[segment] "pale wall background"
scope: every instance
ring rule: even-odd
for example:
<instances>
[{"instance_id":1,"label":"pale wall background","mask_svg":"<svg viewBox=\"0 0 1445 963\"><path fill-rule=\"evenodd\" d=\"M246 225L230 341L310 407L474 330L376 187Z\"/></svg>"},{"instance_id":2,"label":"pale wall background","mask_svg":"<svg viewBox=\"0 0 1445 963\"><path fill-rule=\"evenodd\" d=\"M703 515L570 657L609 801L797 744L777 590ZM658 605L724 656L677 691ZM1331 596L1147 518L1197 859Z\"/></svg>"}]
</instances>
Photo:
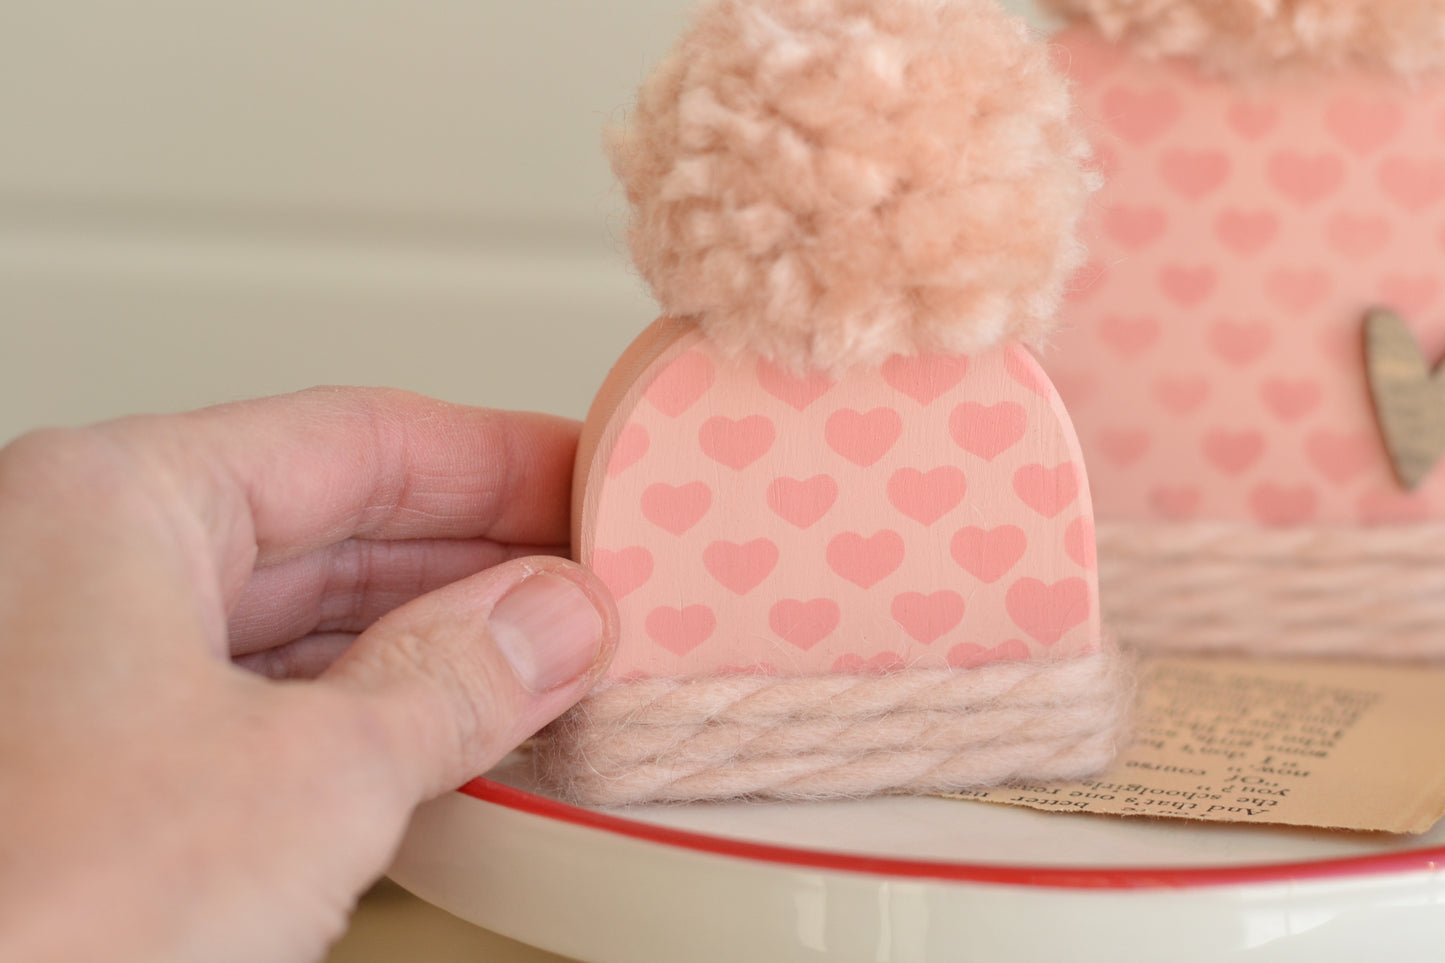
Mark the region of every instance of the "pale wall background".
<instances>
[{"instance_id":1,"label":"pale wall background","mask_svg":"<svg viewBox=\"0 0 1445 963\"><path fill-rule=\"evenodd\" d=\"M0 442L35 425L78 423L130 412L173 410L322 383L389 384L463 402L581 415L613 359L656 312L622 254L623 207L600 150L600 130L626 108L637 85L681 29L692 0L135 0L10 0L0 4Z\"/></svg>"}]
</instances>

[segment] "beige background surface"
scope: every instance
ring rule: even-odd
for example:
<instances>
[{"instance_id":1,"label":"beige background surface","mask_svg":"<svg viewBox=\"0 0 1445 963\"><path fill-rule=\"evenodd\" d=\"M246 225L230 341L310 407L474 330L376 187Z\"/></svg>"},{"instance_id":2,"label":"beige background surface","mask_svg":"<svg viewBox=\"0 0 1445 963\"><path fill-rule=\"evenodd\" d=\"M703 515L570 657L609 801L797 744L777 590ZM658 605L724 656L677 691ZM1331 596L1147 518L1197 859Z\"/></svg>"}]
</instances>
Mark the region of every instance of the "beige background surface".
<instances>
[{"instance_id":1,"label":"beige background surface","mask_svg":"<svg viewBox=\"0 0 1445 963\"><path fill-rule=\"evenodd\" d=\"M620 117L636 86L683 25L692 0L420 0L395 4L318 0L255 0L244 5L168 0L39 2L0 4L0 424L0 442L33 425L78 423L134 411L171 410L320 383L391 384L459 401L581 415L612 359L655 312L621 252L622 205L598 146L603 125Z\"/></svg>"},{"instance_id":2,"label":"beige background surface","mask_svg":"<svg viewBox=\"0 0 1445 963\"><path fill-rule=\"evenodd\" d=\"M0 5L0 429L0 443L37 424L74 424L136 411L165 411L324 383L392 384L456 401L581 415L613 359L655 312L621 253L622 207L599 149L601 127L620 116L638 83L680 29L692 0L419 0L393 4L337 0L134 0L130 2L17 0ZM347 950L374 943L381 959L546 959L476 933L478 950L440 951L380 920L444 920L391 899L389 912L360 922Z\"/></svg>"}]
</instances>

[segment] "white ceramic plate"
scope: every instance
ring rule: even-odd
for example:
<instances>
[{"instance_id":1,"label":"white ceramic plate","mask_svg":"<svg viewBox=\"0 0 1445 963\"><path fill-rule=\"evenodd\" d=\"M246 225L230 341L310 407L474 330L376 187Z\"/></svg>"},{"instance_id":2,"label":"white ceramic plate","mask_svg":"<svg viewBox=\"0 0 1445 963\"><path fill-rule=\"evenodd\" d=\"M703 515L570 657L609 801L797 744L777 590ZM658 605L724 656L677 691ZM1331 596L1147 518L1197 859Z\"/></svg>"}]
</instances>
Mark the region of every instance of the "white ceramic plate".
<instances>
[{"instance_id":1,"label":"white ceramic plate","mask_svg":"<svg viewBox=\"0 0 1445 963\"><path fill-rule=\"evenodd\" d=\"M928 961L1140 961L1437 961L1445 958L1445 827L1418 838L1047 813L976 802L907 797L801 804L739 803L587 810L563 804L534 791L526 758L515 755L490 775L419 810L391 875L418 895L472 922L540 948L593 963L692 963L817 960L917 963Z\"/></svg>"}]
</instances>

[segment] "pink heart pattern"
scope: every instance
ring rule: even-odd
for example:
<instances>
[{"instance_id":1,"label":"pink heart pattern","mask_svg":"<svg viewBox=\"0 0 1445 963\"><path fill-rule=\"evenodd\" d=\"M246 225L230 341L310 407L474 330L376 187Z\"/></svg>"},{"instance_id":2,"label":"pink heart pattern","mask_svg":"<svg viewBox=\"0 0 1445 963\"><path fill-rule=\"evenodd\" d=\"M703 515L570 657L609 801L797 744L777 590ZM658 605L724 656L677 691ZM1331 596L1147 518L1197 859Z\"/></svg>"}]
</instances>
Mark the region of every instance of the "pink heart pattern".
<instances>
[{"instance_id":1,"label":"pink heart pattern","mask_svg":"<svg viewBox=\"0 0 1445 963\"><path fill-rule=\"evenodd\" d=\"M716 628L716 617L713 611L705 605L697 604L679 608L664 606L652 610L646 617L645 625L647 633L658 645L679 656L688 654L708 639Z\"/></svg>"},{"instance_id":2,"label":"pink heart pattern","mask_svg":"<svg viewBox=\"0 0 1445 963\"><path fill-rule=\"evenodd\" d=\"M621 599L644 585L652 576L654 564L653 555L645 548L638 545L614 551L599 549L594 553L591 564L594 571L603 581L616 599Z\"/></svg>"},{"instance_id":3,"label":"pink heart pattern","mask_svg":"<svg viewBox=\"0 0 1445 963\"><path fill-rule=\"evenodd\" d=\"M899 469L888 480L887 492L890 503L906 516L926 526L932 525L955 508L964 497L967 487L966 477L961 470L953 466L943 466L927 472L912 468Z\"/></svg>"},{"instance_id":4,"label":"pink heart pattern","mask_svg":"<svg viewBox=\"0 0 1445 963\"><path fill-rule=\"evenodd\" d=\"M1001 402L990 405L967 402L956 406L950 417L950 431L954 440L962 449L988 461L992 461L1015 445L1023 436L1027 428L1028 420L1026 409L1015 402Z\"/></svg>"},{"instance_id":5,"label":"pink heart pattern","mask_svg":"<svg viewBox=\"0 0 1445 963\"><path fill-rule=\"evenodd\" d=\"M884 530L867 537L853 532L845 532L835 537L828 543L826 554L827 566L844 579L865 589L871 588L898 568L904 560L905 544L901 536L893 530Z\"/></svg>"},{"instance_id":6,"label":"pink heart pattern","mask_svg":"<svg viewBox=\"0 0 1445 963\"><path fill-rule=\"evenodd\" d=\"M752 415L737 420L724 416L714 416L703 423L699 431L699 441L702 451L715 461L737 470L744 469L765 455L772 445L776 435L776 430L771 420L761 415Z\"/></svg>"},{"instance_id":7,"label":"pink heart pattern","mask_svg":"<svg viewBox=\"0 0 1445 963\"><path fill-rule=\"evenodd\" d=\"M1057 385L1089 384L1089 391L1066 394L1084 449L1096 511L1106 519L1225 520L1261 525L1382 524L1393 518L1445 518L1445 469L1430 477L1414 495L1402 499L1379 433L1364 377L1361 326L1366 308L1391 306L1409 320L1429 364L1445 356L1445 282L1438 265L1445 248L1445 78L1408 83L1343 71L1301 84L1260 85L1204 75L1183 61L1151 61L1128 53L1083 27L1056 36L1061 63L1112 63L1104 76L1083 65L1075 72L1077 108L1098 151L1110 160L1109 177L1083 227L1091 258L1109 270L1089 273L1086 295L1067 298L1062 331L1043 359Z\"/></svg>"},{"instance_id":8,"label":"pink heart pattern","mask_svg":"<svg viewBox=\"0 0 1445 963\"><path fill-rule=\"evenodd\" d=\"M816 475L802 480L784 477L773 480L769 485L766 498L770 509L777 515L800 529L807 529L824 517L832 507L838 496L837 482L830 475Z\"/></svg>"},{"instance_id":9,"label":"pink heart pattern","mask_svg":"<svg viewBox=\"0 0 1445 963\"><path fill-rule=\"evenodd\" d=\"M1003 525L990 530L974 527L963 528L954 534L951 543L951 554L959 566L985 584L994 584L1010 572L1023 556L1029 543L1024 529L1011 525Z\"/></svg>"},{"instance_id":10,"label":"pink heart pattern","mask_svg":"<svg viewBox=\"0 0 1445 963\"><path fill-rule=\"evenodd\" d=\"M767 392L798 411L803 411L825 394L834 382L825 375L817 372L804 375L795 375L764 359L759 359L757 366L758 384Z\"/></svg>"},{"instance_id":11,"label":"pink heart pattern","mask_svg":"<svg viewBox=\"0 0 1445 963\"><path fill-rule=\"evenodd\" d=\"M779 558L779 552L775 543L764 537L741 544L719 540L708 545L703 552L704 567L719 582L737 594L744 595L756 588L773 570Z\"/></svg>"},{"instance_id":12,"label":"pink heart pattern","mask_svg":"<svg viewBox=\"0 0 1445 963\"><path fill-rule=\"evenodd\" d=\"M890 407L879 407L863 413L850 408L841 409L830 416L826 424L825 435L828 444L833 450L858 466L866 468L878 462L892 447L902 432L903 422L899 412Z\"/></svg>"},{"instance_id":13,"label":"pink heart pattern","mask_svg":"<svg viewBox=\"0 0 1445 963\"><path fill-rule=\"evenodd\" d=\"M730 355L691 334L640 377L593 460L609 470L591 473L582 513L584 557L615 595L625 634L609 676L629 678L769 670L782 673L891 671L902 666L973 666L992 661L1090 653L1098 648L1092 518L1076 440L1062 418L1059 398L1036 360L1016 344L968 356L895 358L879 368L831 373L826 379L784 370L754 357ZM706 383L697 395L672 373L675 366ZM1148 316L1144 339L1164 338L1165 322ZM1018 598L1031 590L1041 612L1021 615ZM1133 439L1121 439L1119 451L1137 459ZM1084 608L1077 605L1075 584L1085 587ZM1034 582L1049 592L1016 587Z\"/></svg>"},{"instance_id":14,"label":"pink heart pattern","mask_svg":"<svg viewBox=\"0 0 1445 963\"><path fill-rule=\"evenodd\" d=\"M891 614L910 636L924 644L932 643L958 625L966 610L965 600L957 593L947 589L931 593L905 592L895 597L891 606Z\"/></svg>"},{"instance_id":15,"label":"pink heart pattern","mask_svg":"<svg viewBox=\"0 0 1445 963\"><path fill-rule=\"evenodd\" d=\"M793 599L782 599L769 609L769 627L780 637L801 650L807 651L832 633L840 622L841 614L837 602L826 597L804 601Z\"/></svg>"}]
</instances>

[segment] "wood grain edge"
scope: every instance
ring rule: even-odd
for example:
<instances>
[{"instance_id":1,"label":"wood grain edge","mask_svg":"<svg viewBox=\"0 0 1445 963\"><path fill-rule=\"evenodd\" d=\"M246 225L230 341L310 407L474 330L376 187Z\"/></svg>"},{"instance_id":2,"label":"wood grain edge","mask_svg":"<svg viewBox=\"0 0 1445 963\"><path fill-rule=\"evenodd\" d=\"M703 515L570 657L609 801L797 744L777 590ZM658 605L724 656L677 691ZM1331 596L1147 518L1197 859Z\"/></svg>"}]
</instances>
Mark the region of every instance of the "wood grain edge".
<instances>
[{"instance_id":1,"label":"wood grain edge","mask_svg":"<svg viewBox=\"0 0 1445 963\"><path fill-rule=\"evenodd\" d=\"M592 547L584 542L584 534L593 530L588 524L596 506L588 498L589 482L594 470L605 470L614 440L606 437L620 410L631 410L647 386L638 383L657 360L671 351L679 353L690 335L702 337L694 323L663 316L644 329L628 346L609 371L590 406L580 435L574 468L571 508L571 557L584 565Z\"/></svg>"},{"instance_id":2,"label":"wood grain edge","mask_svg":"<svg viewBox=\"0 0 1445 963\"><path fill-rule=\"evenodd\" d=\"M1082 445L1072 418L1060 394L1035 353L1021 343L1014 342L1003 347L1003 351L1016 351L1038 382L1047 389L1044 396L1055 418L1064 453L1078 468L1080 517L1087 517L1090 533L1097 532L1097 522L1090 481L1090 476ZM1086 572L1085 581L1089 591L1091 633L1098 644L1102 645L1104 632L1101 608L1100 583L1096 536L1091 534L1094 539L1094 566Z\"/></svg>"}]
</instances>

